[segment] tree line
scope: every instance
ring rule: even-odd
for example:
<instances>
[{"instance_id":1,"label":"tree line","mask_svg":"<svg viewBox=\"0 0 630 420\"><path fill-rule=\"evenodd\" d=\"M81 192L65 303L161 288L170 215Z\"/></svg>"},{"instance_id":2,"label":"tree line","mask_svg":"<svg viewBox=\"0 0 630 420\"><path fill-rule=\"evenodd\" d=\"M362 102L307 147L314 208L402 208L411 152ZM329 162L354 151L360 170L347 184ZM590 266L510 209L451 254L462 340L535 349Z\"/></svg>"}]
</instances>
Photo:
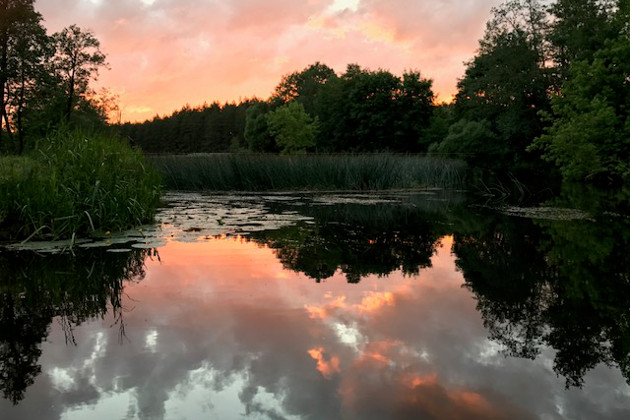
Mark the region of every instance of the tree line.
<instances>
[{"instance_id":1,"label":"tree line","mask_svg":"<svg viewBox=\"0 0 630 420\"><path fill-rule=\"evenodd\" d=\"M398 76L385 69L370 70L351 63L341 75L320 61L283 77L269 99L248 99L235 103L185 107L171 115L139 123L119 124L119 132L145 151L155 153L231 152L238 151L277 153L361 153L385 152L422 153L463 158L473 167L499 171L557 171L564 179L615 182L630 177L630 0L508 0L494 10L476 52L458 83L458 91L451 104L436 103L431 80L414 70ZM59 125L103 125L113 102L99 99L88 85L106 63L95 36L73 25L52 36L47 35L31 0L0 0L0 150L22 152L27 141Z\"/></svg>"},{"instance_id":2,"label":"tree line","mask_svg":"<svg viewBox=\"0 0 630 420\"><path fill-rule=\"evenodd\" d=\"M121 126L122 132L147 152L222 152L244 150L273 153L332 152L374 152L387 150L399 152L422 151L419 142L432 114L433 96L430 80L422 78L418 72L408 72L400 78L385 70L371 71L354 64L349 65L345 73L339 76L329 67L318 62L302 70L285 76L268 100L250 99L241 102L221 105L217 103L196 108L187 106L167 117L156 117L150 121L134 124L128 123Z\"/></svg>"},{"instance_id":3,"label":"tree line","mask_svg":"<svg viewBox=\"0 0 630 420\"><path fill-rule=\"evenodd\" d=\"M330 152L383 152L426 153L463 158L474 167L493 170L528 171L553 171L556 167L564 180L617 181L630 177L630 0L557 0L551 3L534 0L509 0L493 10L475 56L466 63L465 73L458 82L458 92L451 104L436 104L431 81L416 71L407 72L400 77L381 69L373 71L351 63L342 75L320 62L284 76L268 100L253 99L236 104L214 104L195 109L187 107L169 116L138 124L124 124L121 131L146 150L154 152L220 152L240 150L279 153Z\"/></svg>"},{"instance_id":4,"label":"tree line","mask_svg":"<svg viewBox=\"0 0 630 420\"><path fill-rule=\"evenodd\" d=\"M34 0L0 0L0 152L22 153L29 142L43 136L50 130L62 125L73 126L104 127L113 105L112 97L106 94L97 94L90 86L90 82L96 78L99 69L107 66L105 55L100 51L100 43L91 32L72 25L52 35L47 34L42 22L42 16L34 8Z\"/></svg>"}]
</instances>

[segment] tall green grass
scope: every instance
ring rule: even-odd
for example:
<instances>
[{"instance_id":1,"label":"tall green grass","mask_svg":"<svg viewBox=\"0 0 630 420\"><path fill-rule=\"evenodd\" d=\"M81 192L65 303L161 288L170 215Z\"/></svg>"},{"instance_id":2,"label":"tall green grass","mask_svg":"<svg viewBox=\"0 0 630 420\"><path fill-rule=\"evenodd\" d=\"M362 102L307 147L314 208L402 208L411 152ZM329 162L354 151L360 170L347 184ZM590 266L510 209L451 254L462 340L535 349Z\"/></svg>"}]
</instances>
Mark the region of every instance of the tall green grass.
<instances>
[{"instance_id":1,"label":"tall green grass","mask_svg":"<svg viewBox=\"0 0 630 420\"><path fill-rule=\"evenodd\" d=\"M419 188L425 187L458 188L464 186L465 164L461 161L409 155L376 154L368 155L292 155L206 154L208 155L187 155L153 156L150 161L162 175L166 188L185 190L206 190L227 191L231 190L252 191L293 190L377 190Z\"/></svg>"},{"instance_id":2,"label":"tall green grass","mask_svg":"<svg viewBox=\"0 0 630 420\"><path fill-rule=\"evenodd\" d=\"M140 152L132 149L120 139L102 134L87 135L77 132L59 132L41 140L34 150L25 157L0 157L0 236L15 238L69 238L79 235L88 235L106 231L120 230L135 226L152 219L159 203L161 181L158 173L148 165Z\"/></svg>"}]
</instances>

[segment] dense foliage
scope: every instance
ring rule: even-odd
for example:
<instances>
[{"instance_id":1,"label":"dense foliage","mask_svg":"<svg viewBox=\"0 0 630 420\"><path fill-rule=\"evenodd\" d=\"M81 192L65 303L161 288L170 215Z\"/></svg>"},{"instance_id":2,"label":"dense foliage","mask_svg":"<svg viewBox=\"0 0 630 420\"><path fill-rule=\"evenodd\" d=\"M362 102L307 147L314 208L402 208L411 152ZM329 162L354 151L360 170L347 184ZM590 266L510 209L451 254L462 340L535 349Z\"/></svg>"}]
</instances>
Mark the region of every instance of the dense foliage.
<instances>
[{"instance_id":1,"label":"dense foliage","mask_svg":"<svg viewBox=\"0 0 630 420\"><path fill-rule=\"evenodd\" d=\"M125 123L119 127L122 136L129 138L132 143L140 147L147 153L176 153L221 152L236 151L245 146L244 132L246 121L246 112L261 102L256 100L246 100L240 103L223 104L215 103L195 108L187 106L167 117L156 117L151 120L140 123Z\"/></svg>"},{"instance_id":2,"label":"dense foliage","mask_svg":"<svg viewBox=\"0 0 630 420\"><path fill-rule=\"evenodd\" d=\"M106 66L105 56L100 50L100 44L93 34L73 25L48 37L42 23L42 16L34 10L34 0L0 0L0 151L22 153L26 147L52 128L60 126L105 127L108 113L113 105L110 96L94 92L89 85L90 81L96 78L99 69Z\"/></svg>"},{"instance_id":3,"label":"dense foliage","mask_svg":"<svg viewBox=\"0 0 630 420\"><path fill-rule=\"evenodd\" d=\"M176 153L237 151L243 149L256 152L284 153L321 152L411 152L426 151L429 142L423 140L434 110L431 81L421 77L420 72L407 72L401 78L385 70L371 71L354 64L349 65L345 73L339 76L332 69L321 63L316 63L302 70L285 76L267 101L247 100L238 104L212 105L193 109L187 106L167 117L156 117L151 121L133 124L128 123L121 126L122 133L147 152Z\"/></svg>"},{"instance_id":4,"label":"dense foliage","mask_svg":"<svg viewBox=\"0 0 630 420\"><path fill-rule=\"evenodd\" d=\"M543 161L554 163L565 180L620 180L629 177L630 137L627 119L630 94L629 63L630 39L628 33L629 2L625 0L559 0L546 7L538 0L510 0L494 10L476 56L468 63L465 75L459 82L452 121L445 138L430 148L434 151L444 153L459 153L473 165L498 170L545 169Z\"/></svg>"},{"instance_id":5,"label":"dense foliage","mask_svg":"<svg viewBox=\"0 0 630 420\"><path fill-rule=\"evenodd\" d=\"M88 137L78 132L59 132L40 141L32 152L22 157L0 157L0 232L11 237L70 238L76 235L94 234L129 228L151 220L159 203L160 191L160 180L158 174L147 165L141 153L132 149L124 142L117 138L104 135L92 135Z\"/></svg>"}]
</instances>

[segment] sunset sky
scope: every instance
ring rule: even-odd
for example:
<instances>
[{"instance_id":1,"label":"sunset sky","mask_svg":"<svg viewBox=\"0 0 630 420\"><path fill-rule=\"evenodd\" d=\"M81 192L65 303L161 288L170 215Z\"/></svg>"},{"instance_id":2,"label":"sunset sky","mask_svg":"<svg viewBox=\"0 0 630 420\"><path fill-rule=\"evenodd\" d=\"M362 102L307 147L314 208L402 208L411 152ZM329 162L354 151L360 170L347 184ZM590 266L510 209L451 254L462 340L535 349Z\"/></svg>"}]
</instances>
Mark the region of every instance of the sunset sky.
<instances>
[{"instance_id":1,"label":"sunset sky","mask_svg":"<svg viewBox=\"0 0 630 420\"><path fill-rule=\"evenodd\" d=\"M50 34L72 24L92 30L101 43L111 68L102 72L98 83L119 95L123 121L136 121L170 113L186 104L195 106L216 101L232 101L252 97L267 98L284 74L299 70L317 61L327 64L341 74L350 62L371 69L385 69L397 74L409 69L420 70L423 75L434 80L434 89L440 100L450 100L458 78L464 73L464 62L473 56L492 7L501 4L501 0L179 0L36 0L36 9L42 14Z\"/></svg>"}]
</instances>

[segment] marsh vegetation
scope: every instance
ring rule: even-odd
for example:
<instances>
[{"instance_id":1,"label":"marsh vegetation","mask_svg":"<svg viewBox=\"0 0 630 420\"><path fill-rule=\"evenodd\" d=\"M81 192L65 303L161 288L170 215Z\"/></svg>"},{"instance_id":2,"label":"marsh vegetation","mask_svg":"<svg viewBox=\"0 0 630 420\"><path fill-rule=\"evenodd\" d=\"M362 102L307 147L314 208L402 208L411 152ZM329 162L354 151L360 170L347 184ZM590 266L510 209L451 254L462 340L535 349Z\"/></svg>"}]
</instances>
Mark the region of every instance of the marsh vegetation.
<instances>
[{"instance_id":1,"label":"marsh vegetation","mask_svg":"<svg viewBox=\"0 0 630 420\"><path fill-rule=\"evenodd\" d=\"M199 154L191 155L151 156L149 160L162 175L166 188L178 190L233 191L352 190L372 190L438 188L461 188L465 187L466 165L461 161L410 155L375 154L343 155L312 155L228 154Z\"/></svg>"},{"instance_id":2,"label":"marsh vegetation","mask_svg":"<svg viewBox=\"0 0 630 420\"><path fill-rule=\"evenodd\" d=\"M59 239L98 234L127 228L151 221L159 203L161 191L159 174L146 162L144 156L116 137L99 134L86 135L80 132L65 132L61 131L42 139L34 149L26 155L18 157L0 157L0 226L4 239L54 238Z\"/></svg>"}]
</instances>

